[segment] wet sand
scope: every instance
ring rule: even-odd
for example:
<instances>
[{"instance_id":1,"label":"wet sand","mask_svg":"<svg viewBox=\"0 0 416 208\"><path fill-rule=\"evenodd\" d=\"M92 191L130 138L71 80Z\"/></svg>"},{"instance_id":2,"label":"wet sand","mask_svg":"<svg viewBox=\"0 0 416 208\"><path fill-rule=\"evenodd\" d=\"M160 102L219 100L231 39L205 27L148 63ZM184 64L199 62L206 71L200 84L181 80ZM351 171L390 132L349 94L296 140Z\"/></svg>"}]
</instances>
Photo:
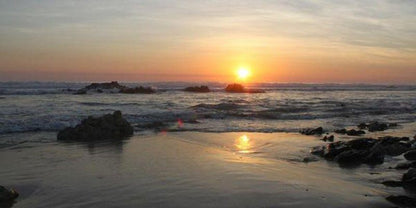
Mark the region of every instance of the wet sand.
<instances>
[{"instance_id":1,"label":"wet sand","mask_svg":"<svg viewBox=\"0 0 416 208\"><path fill-rule=\"evenodd\" d=\"M147 135L137 135L127 140L119 142L77 143L65 143L53 141L54 133L43 133L30 134L34 138L29 142L3 147L0 152L1 164L0 174L3 185L16 188L21 194L13 207L19 208L28 207L393 207L383 198L392 193L400 193L401 189L388 189L377 182L383 178L399 176L398 171L386 172L386 165L373 168L366 166L353 169L342 169L335 164L321 160L315 162L305 163L301 160L308 155L309 147L323 143L318 139L293 133L205 133L187 132Z\"/></svg>"}]
</instances>

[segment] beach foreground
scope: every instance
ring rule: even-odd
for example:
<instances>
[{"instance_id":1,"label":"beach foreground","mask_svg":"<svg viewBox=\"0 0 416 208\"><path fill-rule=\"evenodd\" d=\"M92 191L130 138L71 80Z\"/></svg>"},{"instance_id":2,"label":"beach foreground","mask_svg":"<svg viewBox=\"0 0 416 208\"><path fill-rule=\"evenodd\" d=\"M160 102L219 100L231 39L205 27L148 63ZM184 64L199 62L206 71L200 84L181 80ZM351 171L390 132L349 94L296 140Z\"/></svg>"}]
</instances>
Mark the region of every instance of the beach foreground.
<instances>
[{"instance_id":1,"label":"beach foreground","mask_svg":"<svg viewBox=\"0 0 416 208\"><path fill-rule=\"evenodd\" d=\"M388 188L379 183L386 179L398 178L403 173L396 170L388 170L389 160L380 166L370 167L365 165L351 169L341 168L334 163L323 160L306 163L302 161L309 156L309 147L322 144L318 138L292 133L213 133L183 132L136 135L129 139L121 141L86 143L79 142L73 143L55 141L56 133L39 132L34 133L7 135L13 138L25 136L27 141L23 143L3 146L0 155L2 162L0 172L4 185L16 188L21 195L13 206L17 208L24 207L393 207L383 198L392 194L403 194L402 188Z\"/></svg>"}]
</instances>

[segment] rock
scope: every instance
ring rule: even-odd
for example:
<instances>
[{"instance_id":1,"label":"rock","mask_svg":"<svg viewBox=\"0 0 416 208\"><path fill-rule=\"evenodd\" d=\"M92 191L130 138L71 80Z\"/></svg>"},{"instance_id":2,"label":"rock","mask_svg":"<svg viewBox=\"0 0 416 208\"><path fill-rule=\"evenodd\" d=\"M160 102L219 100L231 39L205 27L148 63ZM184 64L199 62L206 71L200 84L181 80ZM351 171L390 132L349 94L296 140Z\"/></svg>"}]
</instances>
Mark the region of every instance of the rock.
<instances>
[{"instance_id":1,"label":"rock","mask_svg":"<svg viewBox=\"0 0 416 208\"><path fill-rule=\"evenodd\" d=\"M376 139L368 138L361 138L357 139L351 140L347 142L348 146L349 146L354 149L365 150L367 150L372 147L377 143L377 141Z\"/></svg>"},{"instance_id":2,"label":"rock","mask_svg":"<svg viewBox=\"0 0 416 208\"><path fill-rule=\"evenodd\" d=\"M368 164L369 165L373 165L382 164L384 162L384 158L385 156L383 152L375 151L370 152L363 160L362 163Z\"/></svg>"},{"instance_id":3,"label":"rock","mask_svg":"<svg viewBox=\"0 0 416 208\"><path fill-rule=\"evenodd\" d=\"M394 168L399 170L412 168L416 168L416 161L412 161L414 162L406 162L397 164Z\"/></svg>"},{"instance_id":4,"label":"rock","mask_svg":"<svg viewBox=\"0 0 416 208\"><path fill-rule=\"evenodd\" d=\"M122 89L126 88L125 86L121 85L116 81L111 81L113 82L101 83L93 83L85 87L84 89L88 90L95 89Z\"/></svg>"},{"instance_id":5,"label":"rock","mask_svg":"<svg viewBox=\"0 0 416 208\"><path fill-rule=\"evenodd\" d=\"M322 146L315 146L317 147L313 147L310 152L312 154L317 155L322 157L324 154L325 148Z\"/></svg>"},{"instance_id":6,"label":"rock","mask_svg":"<svg viewBox=\"0 0 416 208\"><path fill-rule=\"evenodd\" d=\"M404 154L404 156L407 160L416 161L416 150L411 150L407 152Z\"/></svg>"},{"instance_id":7,"label":"rock","mask_svg":"<svg viewBox=\"0 0 416 208\"><path fill-rule=\"evenodd\" d=\"M234 83L235 84L229 84L225 89L226 92L235 93L262 93L266 92L264 90L256 89L246 89L243 85Z\"/></svg>"},{"instance_id":8,"label":"rock","mask_svg":"<svg viewBox=\"0 0 416 208\"><path fill-rule=\"evenodd\" d=\"M416 168L412 168L408 170L402 177L402 182L404 186L409 186L416 187Z\"/></svg>"},{"instance_id":9,"label":"rock","mask_svg":"<svg viewBox=\"0 0 416 208\"><path fill-rule=\"evenodd\" d=\"M112 114L107 114L101 117L95 118L91 116L86 119L84 119L81 123L74 127L69 127L62 130L58 132L57 139L60 140L67 140L88 141L104 139L122 139L132 135L133 133L133 127L122 116L121 111L116 111Z\"/></svg>"},{"instance_id":10,"label":"rock","mask_svg":"<svg viewBox=\"0 0 416 208\"><path fill-rule=\"evenodd\" d=\"M359 136L366 133L364 132L366 131L360 130L351 129L351 130L346 131L346 134L350 136Z\"/></svg>"},{"instance_id":11,"label":"rock","mask_svg":"<svg viewBox=\"0 0 416 208\"><path fill-rule=\"evenodd\" d=\"M357 127L360 129L365 129L369 126L365 123L360 123Z\"/></svg>"},{"instance_id":12,"label":"rock","mask_svg":"<svg viewBox=\"0 0 416 208\"><path fill-rule=\"evenodd\" d=\"M334 159L337 155L343 152L352 149L343 143L344 142L339 141L337 142L335 142L328 144L324 150L323 157L330 160Z\"/></svg>"},{"instance_id":13,"label":"rock","mask_svg":"<svg viewBox=\"0 0 416 208\"><path fill-rule=\"evenodd\" d=\"M210 92L210 88L209 90L208 86L204 86L200 85L202 86L197 86L189 87L185 88L184 91L189 92L194 92L205 93Z\"/></svg>"},{"instance_id":14,"label":"rock","mask_svg":"<svg viewBox=\"0 0 416 208\"><path fill-rule=\"evenodd\" d=\"M390 181L385 181L381 183L384 185L390 187L400 187L402 186L402 182L400 181L396 181L388 180Z\"/></svg>"},{"instance_id":15,"label":"rock","mask_svg":"<svg viewBox=\"0 0 416 208\"><path fill-rule=\"evenodd\" d=\"M346 134L347 132L348 131L344 128L345 129L338 129L334 131L335 133L342 134Z\"/></svg>"},{"instance_id":16,"label":"rock","mask_svg":"<svg viewBox=\"0 0 416 208\"><path fill-rule=\"evenodd\" d=\"M4 203L11 203L20 195L14 189L10 189L10 190L2 186L0 186L0 205L2 205Z\"/></svg>"},{"instance_id":17,"label":"rock","mask_svg":"<svg viewBox=\"0 0 416 208\"><path fill-rule=\"evenodd\" d=\"M389 196L385 199L392 203L401 207L416 207L416 200L415 198L411 198L406 196Z\"/></svg>"},{"instance_id":18,"label":"rock","mask_svg":"<svg viewBox=\"0 0 416 208\"><path fill-rule=\"evenodd\" d=\"M352 149L352 150L343 151L334 158L334 161L338 162L340 164L345 164L343 165L350 164L358 164L362 163L363 159L368 155L368 151L364 150L356 150Z\"/></svg>"},{"instance_id":19,"label":"rock","mask_svg":"<svg viewBox=\"0 0 416 208\"><path fill-rule=\"evenodd\" d=\"M130 88L126 88L120 89L119 93L132 94L150 94L155 93L155 89L154 91L151 87L147 87L139 86L140 87Z\"/></svg>"},{"instance_id":20,"label":"rock","mask_svg":"<svg viewBox=\"0 0 416 208\"><path fill-rule=\"evenodd\" d=\"M319 160L315 157L304 157L302 160L302 162L306 163L318 161Z\"/></svg>"},{"instance_id":21,"label":"rock","mask_svg":"<svg viewBox=\"0 0 416 208\"><path fill-rule=\"evenodd\" d=\"M375 122L371 122L373 123L368 124L368 129L370 132L379 131L383 131L387 129L388 127L388 125L384 123Z\"/></svg>"},{"instance_id":22,"label":"rock","mask_svg":"<svg viewBox=\"0 0 416 208\"><path fill-rule=\"evenodd\" d=\"M327 140L329 142L333 142L334 140L334 135L329 135L331 136L323 136L325 137L322 139L320 139L326 142Z\"/></svg>"},{"instance_id":23,"label":"rock","mask_svg":"<svg viewBox=\"0 0 416 208\"><path fill-rule=\"evenodd\" d=\"M321 127L319 127L315 129L304 129L300 131L301 134L308 135L321 135L323 132L323 128Z\"/></svg>"}]
</instances>

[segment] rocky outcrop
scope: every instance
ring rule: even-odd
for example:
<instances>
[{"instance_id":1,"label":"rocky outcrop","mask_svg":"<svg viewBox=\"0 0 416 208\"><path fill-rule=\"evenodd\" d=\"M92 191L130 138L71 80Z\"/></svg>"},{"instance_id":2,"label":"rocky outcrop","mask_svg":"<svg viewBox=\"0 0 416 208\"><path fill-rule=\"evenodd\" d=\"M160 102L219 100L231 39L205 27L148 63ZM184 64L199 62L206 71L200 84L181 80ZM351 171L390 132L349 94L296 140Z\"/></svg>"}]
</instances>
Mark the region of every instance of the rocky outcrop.
<instances>
[{"instance_id":1,"label":"rocky outcrop","mask_svg":"<svg viewBox=\"0 0 416 208\"><path fill-rule=\"evenodd\" d=\"M396 123L383 123L379 122L375 121L377 122L363 123L361 123L357 126L361 129L368 129L368 131L372 132L379 131L383 131L388 129L389 128L398 126L398 124Z\"/></svg>"},{"instance_id":2,"label":"rocky outcrop","mask_svg":"<svg viewBox=\"0 0 416 208\"><path fill-rule=\"evenodd\" d=\"M324 132L322 127L317 127L319 128L310 128L301 130L300 133L306 135L320 135L324 133Z\"/></svg>"},{"instance_id":3,"label":"rocky outcrop","mask_svg":"<svg viewBox=\"0 0 416 208\"><path fill-rule=\"evenodd\" d=\"M122 113L120 111L116 111L112 114L107 114L101 117L95 118L90 116L86 119L84 119L81 123L74 127L69 127L62 130L58 132L57 139L60 140L88 141L106 139L122 139L131 136L133 133L133 127L122 117Z\"/></svg>"},{"instance_id":4,"label":"rocky outcrop","mask_svg":"<svg viewBox=\"0 0 416 208\"><path fill-rule=\"evenodd\" d=\"M226 92L233 93L263 93L266 91L259 89L246 89L243 85L234 83L235 84L229 84L225 89Z\"/></svg>"},{"instance_id":5,"label":"rocky outcrop","mask_svg":"<svg viewBox=\"0 0 416 208\"><path fill-rule=\"evenodd\" d=\"M93 83L81 89L77 90L75 94L81 95L82 94L86 94L89 92L101 93L105 92L116 93L123 93L134 94L138 93L147 94L153 93L156 91L155 90L149 87L145 87L141 86L130 88L126 86L122 85L115 81L111 81L113 82L101 83Z\"/></svg>"},{"instance_id":6,"label":"rocky outcrop","mask_svg":"<svg viewBox=\"0 0 416 208\"><path fill-rule=\"evenodd\" d=\"M312 148L311 153L322 157L328 160L332 160L337 162L342 165L355 164L368 164L372 165L379 164L383 163L385 155L396 156L404 153L410 150L411 146L409 142L408 143L409 137L390 137L388 136L377 139L363 138L347 141L339 141L330 143L325 146L320 146Z\"/></svg>"},{"instance_id":7,"label":"rocky outcrop","mask_svg":"<svg viewBox=\"0 0 416 208\"><path fill-rule=\"evenodd\" d=\"M10 189L10 190L2 186L0 186L0 207L2 207L2 205L12 204L14 201L19 195L14 189Z\"/></svg>"},{"instance_id":8,"label":"rocky outcrop","mask_svg":"<svg viewBox=\"0 0 416 208\"><path fill-rule=\"evenodd\" d=\"M155 90L150 87L146 87L141 86L137 87L131 88L126 88L122 89L119 91L120 93L131 94L150 94L155 93Z\"/></svg>"},{"instance_id":9,"label":"rocky outcrop","mask_svg":"<svg viewBox=\"0 0 416 208\"><path fill-rule=\"evenodd\" d=\"M204 93L211 92L208 86L206 86L200 85L202 86L198 86L186 87L184 90L184 91L189 92L193 92Z\"/></svg>"},{"instance_id":10,"label":"rocky outcrop","mask_svg":"<svg viewBox=\"0 0 416 208\"><path fill-rule=\"evenodd\" d=\"M344 128L345 129L339 129L334 131L335 133L342 134L346 134L350 136L359 136L365 134L365 131L361 130L357 130L353 129L348 130Z\"/></svg>"}]
</instances>

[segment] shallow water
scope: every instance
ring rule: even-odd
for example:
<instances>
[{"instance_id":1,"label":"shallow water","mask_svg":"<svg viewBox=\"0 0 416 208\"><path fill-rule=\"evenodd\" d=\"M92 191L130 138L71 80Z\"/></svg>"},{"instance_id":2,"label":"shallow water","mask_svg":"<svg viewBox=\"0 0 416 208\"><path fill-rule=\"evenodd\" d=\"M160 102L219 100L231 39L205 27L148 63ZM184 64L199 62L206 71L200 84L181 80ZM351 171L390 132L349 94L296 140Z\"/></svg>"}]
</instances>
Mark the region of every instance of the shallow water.
<instances>
[{"instance_id":1,"label":"shallow water","mask_svg":"<svg viewBox=\"0 0 416 208\"><path fill-rule=\"evenodd\" d=\"M309 163L300 162L308 155L308 147L323 144L318 138L289 133L207 133L185 132L137 135L127 140L90 143L64 143L55 141L55 133L40 132L28 134L15 134L10 137L32 137L27 142L2 147L0 153L1 163L0 176L5 186L16 188L21 194L13 208L34 207L392 207L383 197L393 193L400 194L404 192L401 188L386 188L378 183L386 178L400 177L400 172L388 169L388 163L377 167L363 166L351 169L341 168L332 163L321 160ZM389 158L388 160L401 160L401 158Z\"/></svg>"}]
</instances>

